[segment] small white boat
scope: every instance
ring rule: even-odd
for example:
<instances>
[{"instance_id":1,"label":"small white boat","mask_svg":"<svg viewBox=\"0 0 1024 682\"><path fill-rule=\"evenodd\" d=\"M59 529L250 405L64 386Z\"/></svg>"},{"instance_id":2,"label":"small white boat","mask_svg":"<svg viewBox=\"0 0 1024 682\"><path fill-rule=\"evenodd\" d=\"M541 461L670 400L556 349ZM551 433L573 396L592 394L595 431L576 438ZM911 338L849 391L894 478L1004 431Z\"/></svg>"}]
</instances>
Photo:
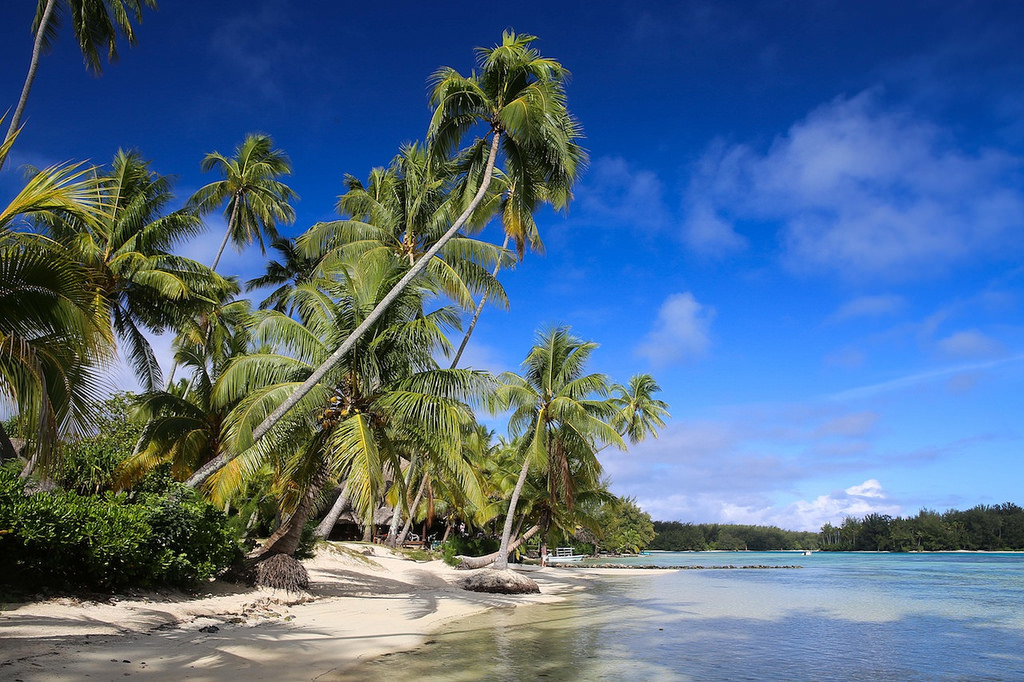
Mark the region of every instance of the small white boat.
<instances>
[{"instance_id":1,"label":"small white boat","mask_svg":"<svg viewBox=\"0 0 1024 682\"><path fill-rule=\"evenodd\" d=\"M810 550L805 550L802 555L805 556L812 556L812 551Z\"/></svg>"},{"instance_id":2,"label":"small white boat","mask_svg":"<svg viewBox=\"0 0 1024 682\"><path fill-rule=\"evenodd\" d=\"M573 554L573 548L569 547L560 547L556 549L554 554L549 554L547 558L547 563L551 564L556 563L574 563L581 562L585 557L585 555L579 554Z\"/></svg>"}]
</instances>

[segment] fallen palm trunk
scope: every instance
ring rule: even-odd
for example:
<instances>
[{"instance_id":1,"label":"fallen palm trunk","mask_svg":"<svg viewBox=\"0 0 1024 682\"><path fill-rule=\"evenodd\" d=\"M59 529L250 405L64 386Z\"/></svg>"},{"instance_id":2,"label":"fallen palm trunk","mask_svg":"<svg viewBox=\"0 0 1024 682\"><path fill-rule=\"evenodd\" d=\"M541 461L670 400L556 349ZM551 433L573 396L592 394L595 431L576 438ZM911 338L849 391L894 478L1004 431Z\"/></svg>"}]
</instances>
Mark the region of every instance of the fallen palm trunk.
<instances>
[{"instance_id":1,"label":"fallen palm trunk","mask_svg":"<svg viewBox=\"0 0 1024 682\"><path fill-rule=\"evenodd\" d=\"M494 563L501 555L500 548L498 551L481 557L470 557L461 555L454 557L459 560L458 568L463 569L476 569L485 567ZM528 529L522 536L509 546L509 553L513 552L517 549L540 530L540 525L538 524Z\"/></svg>"}]
</instances>

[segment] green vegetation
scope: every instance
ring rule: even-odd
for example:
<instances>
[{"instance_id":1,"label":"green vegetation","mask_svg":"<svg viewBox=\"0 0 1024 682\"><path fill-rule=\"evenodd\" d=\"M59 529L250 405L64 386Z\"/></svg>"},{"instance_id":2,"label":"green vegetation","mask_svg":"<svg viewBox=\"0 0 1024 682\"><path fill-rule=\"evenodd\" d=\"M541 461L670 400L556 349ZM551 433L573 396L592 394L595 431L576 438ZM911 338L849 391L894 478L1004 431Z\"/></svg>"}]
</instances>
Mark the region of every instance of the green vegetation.
<instances>
[{"instance_id":1,"label":"green vegetation","mask_svg":"<svg viewBox=\"0 0 1024 682\"><path fill-rule=\"evenodd\" d=\"M818 548L818 534L811 532L790 531L771 526L736 525L730 524L702 524L655 521L654 526L656 536L649 546L650 549L674 551L740 550L761 551L814 549Z\"/></svg>"},{"instance_id":2,"label":"green vegetation","mask_svg":"<svg viewBox=\"0 0 1024 682\"><path fill-rule=\"evenodd\" d=\"M993 506L979 505L965 511L951 510L941 514L930 510L921 510L916 516L907 518L872 513L860 519L848 518L838 527L826 524L820 532L820 549L835 551L939 551L962 550L1024 550L1024 509L1012 503Z\"/></svg>"},{"instance_id":3,"label":"green vegetation","mask_svg":"<svg viewBox=\"0 0 1024 682\"><path fill-rule=\"evenodd\" d=\"M372 169L366 181L346 175L336 220L318 223L294 240L281 239L276 228L295 219L288 156L265 134L248 134L229 157L212 151L199 166L220 176L182 202L139 152L117 150L106 167L62 165L32 172L23 189L0 214L0 397L14 412L0 431L0 460L5 461L0 500L0 580L22 587L111 590L136 585L189 585L211 577L264 535L271 536L251 558L260 561L276 554L309 555L316 521L333 500L320 534L329 534L344 511L365 539L385 536L396 547L417 530L425 539L445 538L445 555L490 553L500 564L528 540L636 552L655 536L650 518L631 501L613 497L601 476L600 451L656 435L669 415L654 378L641 373L622 386L585 368L598 344L575 337L567 325L539 333L519 376L457 367L484 303L510 304L496 274L542 244L533 215L542 205L564 210L587 159L580 126L566 106L567 69L533 48L535 37L506 31L497 46L479 50L478 71L468 76L443 68L431 77L431 116L422 142L404 145L386 167ZM113 51L118 31L133 44L132 27L151 0L86 3L69 0L41 0L35 27L38 47L55 36L55 18L69 9L86 61L98 71L97 45ZM270 245L283 256L246 286L275 288L256 309L241 297L237 278L214 272L228 243ZM203 217L222 208L228 227L211 266L176 255L176 250L204 230ZM117 355L127 359L145 392L105 399L100 376ZM165 378L146 334L171 332L175 362ZM478 410L511 413L508 438L496 437L476 421ZM472 237L491 220L500 221L506 237L501 247ZM17 137L17 124L0 149L1 167ZM28 441L19 460L10 438L17 435Z\"/></svg>"},{"instance_id":4,"label":"green vegetation","mask_svg":"<svg viewBox=\"0 0 1024 682\"><path fill-rule=\"evenodd\" d=\"M0 469L0 573L5 584L22 589L77 589L112 590L134 586L170 586L189 587L211 577L239 557L239 549L220 512L177 483L160 493L144 492L132 494L107 492L101 495L84 496L70 490L26 495L23 482L11 471Z\"/></svg>"}]
</instances>

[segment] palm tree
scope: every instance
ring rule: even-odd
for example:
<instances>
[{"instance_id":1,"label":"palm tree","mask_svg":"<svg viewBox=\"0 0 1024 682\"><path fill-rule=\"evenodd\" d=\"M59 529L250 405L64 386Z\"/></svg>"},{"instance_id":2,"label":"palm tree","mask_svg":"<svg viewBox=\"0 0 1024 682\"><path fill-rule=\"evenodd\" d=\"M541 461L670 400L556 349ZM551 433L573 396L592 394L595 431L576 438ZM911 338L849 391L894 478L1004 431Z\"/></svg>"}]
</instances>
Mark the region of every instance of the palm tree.
<instances>
[{"instance_id":1,"label":"palm tree","mask_svg":"<svg viewBox=\"0 0 1024 682\"><path fill-rule=\"evenodd\" d=\"M35 436L35 455L22 474L28 476L37 460L48 466L58 435L82 429L89 421L90 407L97 404L100 370L113 351L108 317L96 313L87 269L64 246L43 235L27 233L33 221L56 213L75 215L84 223L97 224L101 214L101 195L97 195L95 175L80 165L62 164L34 173L20 192L0 212L0 334L0 396L14 406ZM0 452L9 457L13 450L8 436L0 426ZM0 166L5 161L15 137L0 144Z\"/></svg>"},{"instance_id":2,"label":"palm tree","mask_svg":"<svg viewBox=\"0 0 1024 682\"><path fill-rule=\"evenodd\" d=\"M258 440L279 422L357 343L387 309L476 212L488 191L498 157L499 147L503 150L505 172L521 190L517 200L530 209L540 194L530 189L543 185L547 199L556 209L566 206L571 196L571 186L586 160L586 154L578 143L581 133L579 125L567 110L564 85L569 72L556 61L542 57L530 45L536 37L505 31L500 46L478 50L481 74L467 78L450 69L443 69L435 74L432 101L435 108L429 131L429 138L443 156L456 147L465 133L478 124L486 127L487 132L472 145L483 164L479 184L470 202L446 232L416 262L364 320L288 399L280 404L252 433ZM197 472L188 483L198 485L214 471L210 469Z\"/></svg>"},{"instance_id":3,"label":"palm tree","mask_svg":"<svg viewBox=\"0 0 1024 682\"><path fill-rule=\"evenodd\" d=\"M405 496L400 464L415 452L430 461L442 462L451 470L459 470L460 433L473 416L465 401L478 401L489 381L477 371L438 369L432 355L447 343L444 331L457 323L457 314L448 307L424 313L421 304L426 291L409 288L353 354L304 398L300 415L254 446L250 429L292 392L329 352L337 338L357 326L401 272L391 259L369 254L346 263L346 271L329 298L313 291L313 284L301 285L293 295L298 320L273 310L258 311L252 341L261 351L237 358L227 369L216 390L223 396L245 396L230 417L229 434L243 455L221 471L213 482L215 492L228 491L270 457L284 455L280 468L292 484L284 503L292 514L260 551L267 553L291 553L321 490L329 479L346 480L351 501L363 518L371 518L389 475Z\"/></svg>"},{"instance_id":4,"label":"palm tree","mask_svg":"<svg viewBox=\"0 0 1024 682\"><path fill-rule=\"evenodd\" d=\"M172 475L182 481L201 465L220 454L223 445L222 436L224 421L233 404L215 403L213 391L215 383L226 367L234 358L247 352L252 311L248 300L226 300L211 311L183 324L175 341L175 365L190 369L189 376L162 390L150 391L141 396L132 418L145 426L132 456L121 465L119 475L122 484L128 484L143 473L164 462L170 462Z\"/></svg>"},{"instance_id":5,"label":"palm tree","mask_svg":"<svg viewBox=\"0 0 1024 682\"><path fill-rule=\"evenodd\" d=\"M102 70L100 51L106 50L108 61L117 61L117 35L119 31L131 46L135 46L136 40L132 20L141 24L143 4L153 9L157 8L156 0L38 0L36 16L32 26L34 41L28 73L5 139L12 142L18 130L36 74L41 55L51 49L57 36L62 13L70 9L75 37L84 56L87 69L99 75Z\"/></svg>"},{"instance_id":6,"label":"palm tree","mask_svg":"<svg viewBox=\"0 0 1024 682\"><path fill-rule=\"evenodd\" d=\"M210 212L226 201L225 214L228 226L211 268L215 270L229 240L239 247L257 242L264 253L264 236L272 240L277 238L276 223L292 223L296 217L289 202L298 196L277 178L291 173L291 164L284 152L273 148L271 137L261 134L249 134L235 150L235 156L229 159L215 151L205 156L200 166L204 173L217 169L223 178L200 188L188 202L202 213Z\"/></svg>"},{"instance_id":7,"label":"palm tree","mask_svg":"<svg viewBox=\"0 0 1024 682\"><path fill-rule=\"evenodd\" d=\"M108 315L127 352L127 358L146 390L151 391L160 383L161 369L143 330L156 332L177 328L192 316L212 307L235 286L197 262L170 253L172 246L199 233L200 222L192 211L180 210L164 214L163 210L172 199L170 179L153 172L137 153L118 150L108 171L97 178L98 190L105 199L102 220L90 223L73 214L48 216L41 219L53 237L73 252L89 270L97 306Z\"/></svg>"},{"instance_id":8,"label":"palm tree","mask_svg":"<svg viewBox=\"0 0 1024 682\"><path fill-rule=\"evenodd\" d=\"M306 257L300 253L294 242L288 238L278 237L272 241L271 246L281 254L283 263L272 259L266 265L265 274L248 281L245 286L247 292L270 286L277 287L257 306L262 309L270 308L290 315L293 311L286 306L290 294L296 285L313 280L317 275L319 259Z\"/></svg>"},{"instance_id":9,"label":"palm tree","mask_svg":"<svg viewBox=\"0 0 1024 682\"><path fill-rule=\"evenodd\" d=\"M562 502L572 507L574 486L570 463L576 459L598 473L600 468L594 456L598 443L611 443L624 448L621 438L609 423L614 409L605 398L610 389L607 378L600 374L584 374L585 364L597 345L572 336L567 328L558 328L538 335L537 342L524 362L524 377L509 372L502 375L503 385L499 390L499 401L512 409L509 425L510 434L522 437L523 465L510 501L495 568L507 569L507 559L517 503L531 465L535 464L548 472L549 490L553 503Z\"/></svg>"},{"instance_id":10,"label":"palm tree","mask_svg":"<svg viewBox=\"0 0 1024 682\"><path fill-rule=\"evenodd\" d=\"M616 409L611 423L618 433L633 443L639 442L650 436L657 438L659 429L665 427L665 421L669 416L667 403L653 397L655 393L660 392L660 387L650 374L638 374L631 377L627 386L617 385L613 387L613 397L609 400Z\"/></svg>"},{"instance_id":11,"label":"palm tree","mask_svg":"<svg viewBox=\"0 0 1024 682\"><path fill-rule=\"evenodd\" d=\"M321 259L328 268L332 259L374 250L387 251L411 267L438 241L461 208L463 198L456 185L456 164L434 160L426 148L419 144L406 144L387 168L373 168L366 184L351 175L345 178L346 193L339 197L337 209L347 219L316 224L297 240L305 257ZM505 260L505 249L458 234L427 263L425 276L448 297L463 308L472 308L474 294L493 296L500 304L508 305L504 292L485 268ZM488 201L474 218L474 227L486 221L493 209Z\"/></svg>"}]
</instances>

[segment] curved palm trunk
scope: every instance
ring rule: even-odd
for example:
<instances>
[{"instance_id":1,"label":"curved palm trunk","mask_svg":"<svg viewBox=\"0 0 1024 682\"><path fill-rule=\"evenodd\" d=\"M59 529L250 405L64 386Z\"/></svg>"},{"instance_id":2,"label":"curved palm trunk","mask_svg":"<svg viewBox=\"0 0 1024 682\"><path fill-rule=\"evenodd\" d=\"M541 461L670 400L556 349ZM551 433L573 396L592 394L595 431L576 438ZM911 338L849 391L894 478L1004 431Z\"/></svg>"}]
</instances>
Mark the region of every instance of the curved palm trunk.
<instances>
[{"instance_id":1,"label":"curved palm trunk","mask_svg":"<svg viewBox=\"0 0 1024 682\"><path fill-rule=\"evenodd\" d=\"M474 315L451 364L451 369L457 368L458 364L472 334L484 307L490 295L486 291L482 297L475 310ZM500 258L492 273L492 277L496 277L500 269ZM510 236L507 233L502 248L506 250L510 240Z\"/></svg>"},{"instance_id":2,"label":"curved palm trunk","mask_svg":"<svg viewBox=\"0 0 1024 682\"><path fill-rule=\"evenodd\" d=\"M348 505L349 500L347 495L346 484L343 483L341 492L335 501L328 513L318 526L316 532L317 537L321 539L327 539L332 531L344 510Z\"/></svg>"},{"instance_id":3,"label":"curved palm trunk","mask_svg":"<svg viewBox=\"0 0 1024 682\"><path fill-rule=\"evenodd\" d=\"M421 482L416 496L410 509L409 515L397 539L396 544L400 546L404 543L410 531L415 513L421 501L427 485L428 479L426 474Z\"/></svg>"},{"instance_id":4,"label":"curved palm trunk","mask_svg":"<svg viewBox=\"0 0 1024 682\"><path fill-rule=\"evenodd\" d=\"M49 22L58 0L48 0L34 41L33 50L27 75L20 98L14 113L4 141L9 141L19 128L23 114L36 74L42 51L42 46L45 34L45 28Z\"/></svg>"},{"instance_id":5,"label":"curved palm trunk","mask_svg":"<svg viewBox=\"0 0 1024 682\"><path fill-rule=\"evenodd\" d=\"M498 570L507 569L507 558L508 554L503 554L500 549L499 551L480 557L475 557L459 556L460 562L460 568L473 569L483 568L494 563L493 569ZM509 553L513 552L542 529L539 524L535 524L507 548ZM503 564L499 564L499 560L503 555L506 560Z\"/></svg>"},{"instance_id":6,"label":"curved palm trunk","mask_svg":"<svg viewBox=\"0 0 1024 682\"><path fill-rule=\"evenodd\" d=\"M515 549L509 546L516 507L527 477L529 469L529 454L526 455L517 483L510 501L508 510L503 529L502 539L497 558L494 562L495 568L500 570L508 568L508 554Z\"/></svg>"},{"instance_id":7,"label":"curved palm trunk","mask_svg":"<svg viewBox=\"0 0 1024 682\"><path fill-rule=\"evenodd\" d=\"M261 547L253 551L249 556L259 560L267 556L275 554L283 554L292 555L298 547L304 525L313 511L316 497L327 479L326 471L321 470L315 477L300 500L291 516L283 522Z\"/></svg>"},{"instance_id":8,"label":"curved palm trunk","mask_svg":"<svg viewBox=\"0 0 1024 682\"><path fill-rule=\"evenodd\" d=\"M287 413L335 366L376 322L411 282L427 265L434 256L454 237L480 204L492 179L501 133L495 130L493 137L483 180L480 187L470 204L448 230L416 263L383 298L360 325L355 329L335 352L319 367L277 408L254 430L252 435L254 443L263 437ZM201 484L211 475L234 457L224 453L197 470L186 483L189 487L196 487Z\"/></svg>"},{"instance_id":9,"label":"curved palm trunk","mask_svg":"<svg viewBox=\"0 0 1024 682\"><path fill-rule=\"evenodd\" d=\"M231 237L232 229L236 222L237 217L238 207L242 197L237 193L235 197L235 202L232 208L232 212L230 217L225 235L221 243L215 258L211 266L211 270L215 272L224 251Z\"/></svg>"}]
</instances>

